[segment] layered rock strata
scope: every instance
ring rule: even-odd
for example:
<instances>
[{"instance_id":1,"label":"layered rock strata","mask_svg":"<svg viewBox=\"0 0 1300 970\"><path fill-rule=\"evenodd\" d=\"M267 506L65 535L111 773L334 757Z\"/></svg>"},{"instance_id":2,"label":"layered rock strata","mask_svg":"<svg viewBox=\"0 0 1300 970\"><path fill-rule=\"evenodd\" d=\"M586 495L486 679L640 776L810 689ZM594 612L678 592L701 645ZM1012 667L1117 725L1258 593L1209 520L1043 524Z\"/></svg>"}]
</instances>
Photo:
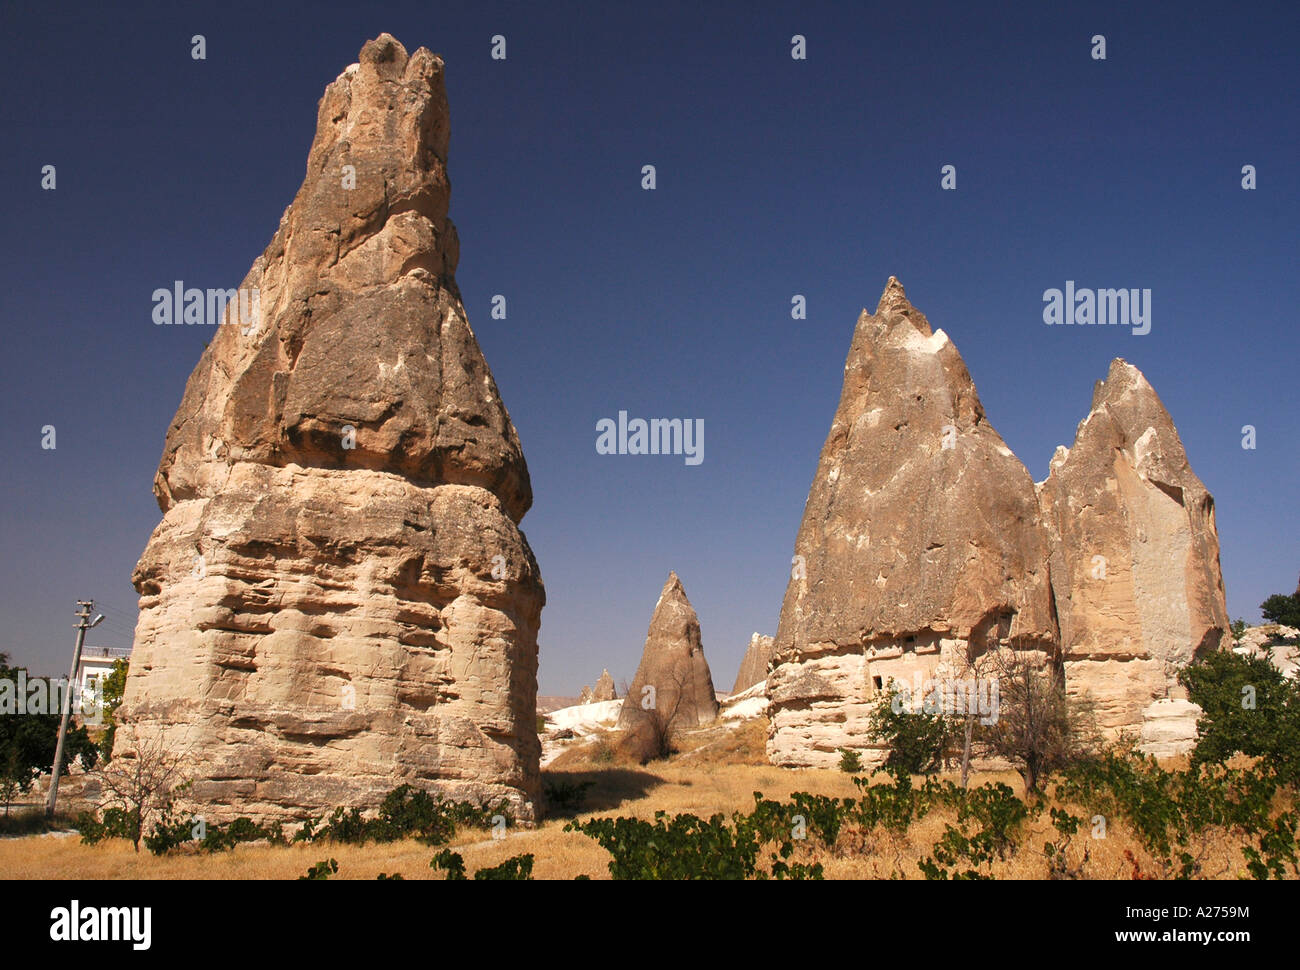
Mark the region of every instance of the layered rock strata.
<instances>
[{"instance_id":1,"label":"layered rock strata","mask_svg":"<svg viewBox=\"0 0 1300 970\"><path fill-rule=\"evenodd\" d=\"M133 574L141 607L116 752L131 758L136 735L161 735L185 760L193 797L209 817L295 818L343 806L374 807L390 789L405 782L462 800L506 799L523 819L532 817L540 786L536 729L537 636L545 595L537 565L518 523L532 502L531 487L518 437L468 322L455 281L459 242L448 213L448 114L441 59L422 48L410 54L390 35L381 35L324 92L303 184L240 288L256 293L257 319L238 318L233 304L191 376L167 437L154 488L163 515Z\"/></svg>"}]
</instances>

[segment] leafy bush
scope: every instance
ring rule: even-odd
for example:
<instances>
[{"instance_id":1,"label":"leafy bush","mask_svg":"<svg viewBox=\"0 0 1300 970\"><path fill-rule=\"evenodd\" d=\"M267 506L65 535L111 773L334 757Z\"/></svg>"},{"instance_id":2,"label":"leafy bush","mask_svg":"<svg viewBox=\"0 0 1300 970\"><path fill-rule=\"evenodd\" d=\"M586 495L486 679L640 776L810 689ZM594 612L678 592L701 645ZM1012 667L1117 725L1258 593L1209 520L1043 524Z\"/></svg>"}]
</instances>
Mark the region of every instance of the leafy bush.
<instances>
[{"instance_id":1,"label":"leafy bush","mask_svg":"<svg viewBox=\"0 0 1300 970\"><path fill-rule=\"evenodd\" d=\"M106 729L99 743L99 753L105 763L111 761L116 731L116 712L122 700L130 661L125 657L114 660L110 673L101 680L103 712L103 717Z\"/></svg>"},{"instance_id":2,"label":"leafy bush","mask_svg":"<svg viewBox=\"0 0 1300 970\"><path fill-rule=\"evenodd\" d=\"M20 713L10 704L8 712L0 712L0 796L6 816L13 798L29 791L36 778L50 769L54 759L62 710L43 713ZM78 758L86 769L94 767L99 755L98 748L90 739L85 727L70 723L65 738L65 767ZM0 652L0 680L16 686L22 676L26 678L29 690L38 684L49 684L45 678L27 678L25 669L8 665L8 654ZM61 696L61 692L52 686L46 696Z\"/></svg>"},{"instance_id":3,"label":"leafy bush","mask_svg":"<svg viewBox=\"0 0 1300 970\"><path fill-rule=\"evenodd\" d=\"M449 881L462 881L466 879L463 857L458 853L445 849L434 856L430 863L430 868L447 872L446 878Z\"/></svg>"},{"instance_id":4,"label":"leafy bush","mask_svg":"<svg viewBox=\"0 0 1300 970\"><path fill-rule=\"evenodd\" d=\"M989 868L995 859L1004 860L1014 851L1014 834L1030 813L1028 808L1008 785L993 782L968 791L949 782L939 783L931 781L920 791L921 803L926 809L939 803L957 808L957 826L946 824L944 833L933 848L933 854L917 863L923 875L930 880L959 880L992 879ZM978 823L978 828L971 832L971 822Z\"/></svg>"},{"instance_id":5,"label":"leafy bush","mask_svg":"<svg viewBox=\"0 0 1300 970\"><path fill-rule=\"evenodd\" d=\"M327 880L331 874L336 874L338 871L338 862L333 858L329 858L331 859L319 861L310 867L307 871L305 875L298 877L300 881L307 880Z\"/></svg>"},{"instance_id":6,"label":"leafy bush","mask_svg":"<svg viewBox=\"0 0 1300 970\"><path fill-rule=\"evenodd\" d=\"M294 842L314 843L322 840L347 844L384 843L411 838L429 845L447 844L460 826L490 828L495 817L503 817L508 825L513 819L506 801L481 805L465 802L445 801L442 797L405 784L386 795L375 817L365 815L360 808L337 808L324 820L307 820L293 838Z\"/></svg>"},{"instance_id":7,"label":"leafy bush","mask_svg":"<svg viewBox=\"0 0 1300 970\"><path fill-rule=\"evenodd\" d=\"M742 879L754 876L760 844L752 828L728 823L722 814L715 814L706 821L688 813L667 819L664 811L658 811L654 823L632 818L600 818L581 823L567 823L564 831L578 831L591 837L610 853L609 872L614 879L661 879L684 880L715 879Z\"/></svg>"},{"instance_id":8,"label":"leafy bush","mask_svg":"<svg viewBox=\"0 0 1300 970\"><path fill-rule=\"evenodd\" d=\"M196 817L174 817L168 807L148 837L143 838L146 845L155 855L163 855L179 847L192 843L200 850L211 853L232 850L237 844L264 841L274 845L287 845L288 841L283 834L281 823L263 826L246 817L239 817L227 824L203 823L200 828Z\"/></svg>"},{"instance_id":9,"label":"leafy bush","mask_svg":"<svg viewBox=\"0 0 1300 970\"><path fill-rule=\"evenodd\" d=\"M1240 655L1230 651L1212 651L1180 672L1179 677L1188 690L1190 699L1204 710L1196 725L1200 736L1192 755L1193 764L1222 763L1236 753L1267 758L1284 781L1294 784L1300 780L1300 684L1286 677L1265 658Z\"/></svg>"},{"instance_id":10,"label":"leafy bush","mask_svg":"<svg viewBox=\"0 0 1300 970\"><path fill-rule=\"evenodd\" d=\"M1090 856L1090 851L1086 846L1079 864L1071 866L1069 858L1069 848L1073 838L1082 824L1083 819L1068 812L1054 807L1049 811L1053 826L1058 831L1058 838L1044 843L1044 854L1048 863L1048 876L1054 880L1076 880L1083 877L1083 873Z\"/></svg>"},{"instance_id":11,"label":"leafy bush","mask_svg":"<svg viewBox=\"0 0 1300 970\"><path fill-rule=\"evenodd\" d=\"M499 880L532 880L534 857L531 853L512 857L495 866L482 868L475 872L473 877L474 881ZM467 879L463 857L458 853L445 849L436 854L430 862L430 868L445 871L447 881L463 881Z\"/></svg>"},{"instance_id":12,"label":"leafy bush","mask_svg":"<svg viewBox=\"0 0 1300 970\"><path fill-rule=\"evenodd\" d=\"M1111 751L1089 764L1070 769L1056 789L1058 799L1084 805L1104 815L1123 818L1155 859L1163 878L1190 879L1200 875L1214 834L1222 831L1242 845L1249 874L1255 878L1281 877L1287 870L1300 875L1297 836L1300 819L1294 810L1273 816L1274 799L1283 786L1280 776L1267 761L1243 770L1197 764L1184 771L1166 771L1153 758L1132 752ZM1141 875L1134 862L1135 879Z\"/></svg>"},{"instance_id":13,"label":"leafy bush","mask_svg":"<svg viewBox=\"0 0 1300 970\"><path fill-rule=\"evenodd\" d=\"M860 753L856 750L845 748L840 749L841 758L839 763L839 767L842 772L855 774L861 772L863 769Z\"/></svg>"},{"instance_id":14,"label":"leafy bush","mask_svg":"<svg viewBox=\"0 0 1300 970\"><path fill-rule=\"evenodd\" d=\"M953 733L947 718L942 713L929 713L925 709L915 710L909 692L891 681L884 695L874 708L869 718L867 733L872 740L889 748L884 767L914 774L927 774L938 770Z\"/></svg>"},{"instance_id":15,"label":"leafy bush","mask_svg":"<svg viewBox=\"0 0 1300 970\"><path fill-rule=\"evenodd\" d=\"M474 875L474 880L515 880L520 881L531 880L534 861L534 856L530 853L509 858L496 866L477 870Z\"/></svg>"},{"instance_id":16,"label":"leafy bush","mask_svg":"<svg viewBox=\"0 0 1300 970\"><path fill-rule=\"evenodd\" d=\"M81 843L86 844L95 844L110 838L133 839L138 827L138 821L135 813L121 808L111 807L104 810L98 818L93 812L82 812L78 817L76 827L81 834Z\"/></svg>"},{"instance_id":17,"label":"leafy bush","mask_svg":"<svg viewBox=\"0 0 1300 970\"><path fill-rule=\"evenodd\" d=\"M407 784L388 792L374 816L365 814L360 808L337 808L324 819L306 819L290 841L279 822L263 826L244 816L226 824L204 823L201 838L196 838L194 817L175 814L170 799L160 806L157 820L143 841L153 854L162 855L189 844L200 850L210 852L226 851L241 843L266 841L274 845L325 842L362 845L368 842L384 843L410 838L433 846L448 843L460 827L492 828L494 818L504 818L508 824L514 820L505 801L483 805L447 800ZM78 816L77 825L84 843L92 844L107 838L133 839L140 828L134 811L108 807L99 818L89 811Z\"/></svg>"},{"instance_id":18,"label":"leafy bush","mask_svg":"<svg viewBox=\"0 0 1300 970\"><path fill-rule=\"evenodd\" d=\"M863 829L868 831L880 826L891 832L900 833L905 832L913 822L924 817L934 802L933 794L941 788L928 784L920 790L915 789L907 772L895 769L894 784L871 784L868 779L854 778L862 797L857 801L854 819ZM949 781L946 786L953 787Z\"/></svg>"},{"instance_id":19,"label":"leafy bush","mask_svg":"<svg viewBox=\"0 0 1300 970\"><path fill-rule=\"evenodd\" d=\"M1268 597L1261 605L1261 612L1264 618L1270 622L1276 623L1292 627L1300 627L1300 589L1295 595L1277 594Z\"/></svg>"}]
</instances>

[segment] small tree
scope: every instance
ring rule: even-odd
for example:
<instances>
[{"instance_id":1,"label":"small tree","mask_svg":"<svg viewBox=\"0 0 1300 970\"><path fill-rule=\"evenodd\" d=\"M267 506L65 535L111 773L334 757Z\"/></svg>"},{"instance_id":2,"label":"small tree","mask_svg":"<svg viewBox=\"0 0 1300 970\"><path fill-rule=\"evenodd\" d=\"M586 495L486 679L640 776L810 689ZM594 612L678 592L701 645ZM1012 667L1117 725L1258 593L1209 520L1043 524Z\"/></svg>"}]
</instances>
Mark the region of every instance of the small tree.
<instances>
[{"instance_id":1,"label":"small tree","mask_svg":"<svg viewBox=\"0 0 1300 970\"><path fill-rule=\"evenodd\" d=\"M1276 594L1269 597L1260 605L1261 612L1265 619L1271 622L1293 627L1300 627L1300 591L1293 595Z\"/></svg>"},{"instance_id":2,"label":"small tree","mask_svg":"<svg viewBox=\"0 0 1300 970\"><path fill-rule=\"evenodd\" d=\"M100 754L105 764L111 760L117 725L115 715L123 696L129 665L127 658L120 658L115 660L110 671L101 681L103 714L106 730L100 742Z\"/></svg>"},{"instance_id":3,"label":"small tree","mask_svg":"<svg viewBox=\"0 0 1300 970\"><path fill-rule=\"evenodd\" d=\"M845 773L854 774L860 773L863 769L860 752L847 748L839 749L841 757L839 765L840 770Z\"/></svg>"},{"instance_id":4,"label":"small tree","mask_svg":"<svg viewBox=\"0 0 1300 970\"><path fill-rule=\"evenodd\" d=\"M104 792L103 808L115 807L124 810L129 820L132 840L137 853L148 823L153 817L169 808L173 798L186 784L183 755L169 748L161 737L136 735L119 756L101 769L100 778Z\"/></svg>"},{"instance_id":5,"label":"small tree","mask_svg":"<svg viewBox=\"0 0 1300 970\"><path fill-rule=\"evenodd\" d=\"M909 693L891 680L883 697L879 700L869 716L867 734L870 739L889 748L884 767L914 774L927 774L937 770L942 762L952 734L952 729L943 712L927 712L919 699L914 702Z\"/></svg>"},{"instance_id":6,"label":"small tree","mask_svg":"<svg viewBox=\"0 0 1300 970\"><path fill-rule=\"evenodd\" d=\"M991 724L981 725L980 736L996 754L1013 763L1022 777L1026 797L1039 792L1041 783L1047 774L1093 752L1096 741L1087 705L1072 701L1066 694L1063 674L1059 666L1043 660L1037 652L1000 648L984 655L999 688L999 704Z\"/></svg>"},{"instance_id":7,"label":"small tree","mask_svg":"<svg viewBox=\"0 0 1300 970\"><path fill-rule=\"evenodd\" d=\"M1265 657L1239 655L1230 651L1213 651L1182 670L1178 676L1188 690L1190 699L1203 709L1197 724L1199 738L1192 755L1192 763L1222 763L1235 754L1266 758L1284 781L1300 782L1300 684L1286 677Z\"/></svg>"},{"instance_id":8,"label":"small tree","mask_svg":"<svg viewBox=\"0 0 1300 970\"><path fill-rule=\"evenodd\" d=\"M4 802L6 816L14 799L30 790L37 777L52 769L62 711L39 713L13 711L0 711L0 797ZM98 753L85 728L70 723L65 742L65 751L68 762L79 758L86 769L94 766ZM20 673L26 673L23 668L9 666L7 654L0 653L0 681L8 682L11 696L15 696ZM43 678L26 678L28 690L36 689L52 700L57 694Z\"/></svg>"}]
</instances>

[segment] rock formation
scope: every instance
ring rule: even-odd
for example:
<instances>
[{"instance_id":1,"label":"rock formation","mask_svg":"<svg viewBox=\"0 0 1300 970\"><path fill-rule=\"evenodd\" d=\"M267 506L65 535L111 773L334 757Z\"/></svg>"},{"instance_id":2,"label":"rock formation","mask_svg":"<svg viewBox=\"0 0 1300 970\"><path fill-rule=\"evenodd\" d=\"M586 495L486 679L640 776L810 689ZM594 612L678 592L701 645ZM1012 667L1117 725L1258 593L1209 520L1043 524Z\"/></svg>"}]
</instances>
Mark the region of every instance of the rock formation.
<instances>
[{"instance_id":1,"label":"rock formation","mask_svg":"<svg viewBox=\"0 0 1300 970\"><path fill-rule=\"evenodd\" d=\"M531 503L529 475L515 430L465 315L454 277L459 242L448 212L448 115L441 59L422 48L411 54L386 33L370 43L323 94L305 181L240 288L258 293L259 317L235 319L234 303L191 376L167 437L154 488L163 515L133 575L141 608L116 751L128 758L135 733L160 733L187 759L193 796L210 818L299 816L351 805L370 807L403 782L464 799L507 798L521 817L531 818L539 787L536 693L537 636L545 589L519 522Z\"/></svg>"},{"instance_id":2,"label":"rock formation","mask_svg":"<svg viewBox=\"0 0 1300 970\"><path fill-rule=\"evenodd\" d=\"M618 724L620 729L637 729L651 719L668 732L709 723L716 719L719 708L708 665L702 649L700 624L677 575L674 571L669 576L657 602L650 624L642 658L624 701Z\"/></svg>"},{"instance_id":3,"label":"rock formation","mask_svg":"<svg viewBox=\"0 0 1300 970\"><path fill-rule=\"evenodd\" d=\"M732 691L733 694L738 694L766 679L768 672L768 667L773 655L774 637L766 636L754 632L741 662Z\"/></svg>"},{"instance_id":4,"label":"rock formation","mask_svg":"<svg viewBox=\"0 0 1300 970\"><path fill-rule=\"evenodd\" d=\"M611 701L617 699L617 693L614 681L607 669L603 669L592 692L591 698L593 703Z\"/></svg>"},{"instance_id":5,"label":"rock formation","mask_svg":"<svg viewBox=\"0 0 1300 970\"><path fill-rule=\"evenodd\" d=\"M1234 652L1246 656L1261 657L1267 660L1286 677L1293 679L1300 677L1300 630L1282 624L1269 623L1246 628L1234 647Z\"/></svg>"},{"instance_id":6,"label":"rock formation","mask_svg":"<svg viewBox=\"0 0 1300 970\"><path fill-rule=\"evenodd\" d=\"M871 706L891 677L910 689L928 677L962 677L977 658L994 648L1013 648L1061 673L1070 694L1091 699L1098 724L1110 737L1129 732L1150 754L1184 753L1194 740L1197 709L1177 684L1177 671L1198 655L1229 643L1212 499L1190 468L1172 420L1141 373L1120 359L1113 362L1071 449L1057 449L1048 479L1037 486L986 420L969 374L952 343L911 306L892 277L875 313L860 316L846 366L843 392L806 505L768 677L771 724L768 755L778 765L831 765L842 746L873 753L863 733Z\"/></svg>"},{"instance_id":7,"label":"rock formation","mask_svg":"<svg viewBox=\"0 0 1300 970\"><path fill-rule=\"evenodd\" d=\"M874 314L861 313L848 356L841 399L822 452L797 538L792 573L781 612L768 688L771 722L768 756L776 764L826 766L837 764L842 746L872 752L864 733L869 709L890 678L910 684L915 676L933 676L941 666L1006 644L1048 656L1058 641L1048 582L1047 554L1032 478L988 422L968 371L952 342L907 301L902 285L891 277Z\"/></svg>"},{"instance_id":8,"label":"rock formation","mask_svg":"<svg viewBox=\"0 0 1300 970\"><path fill-rule=\"evenodd\" d=\"M1191 469L1174 424L1150 384L1135 367L1117 358L1095 389L1090 412L1078 428L1072 449L1058 448L1048 477L1038 491L1051 549L1051 578L1059 621L1067 687L1072 694L1091 696L1099 726L1112 736L1141 727L1148 716L1161 718L1164 750L1178 746L1169 734L1167 710L1151 708L1157 700L1185 700L1176 672L1201 653L1231 645L1221 576L1213 500ZM1195 740L1194 717L1180 745L1189 749Z\"/></svg>"}]
</instances>

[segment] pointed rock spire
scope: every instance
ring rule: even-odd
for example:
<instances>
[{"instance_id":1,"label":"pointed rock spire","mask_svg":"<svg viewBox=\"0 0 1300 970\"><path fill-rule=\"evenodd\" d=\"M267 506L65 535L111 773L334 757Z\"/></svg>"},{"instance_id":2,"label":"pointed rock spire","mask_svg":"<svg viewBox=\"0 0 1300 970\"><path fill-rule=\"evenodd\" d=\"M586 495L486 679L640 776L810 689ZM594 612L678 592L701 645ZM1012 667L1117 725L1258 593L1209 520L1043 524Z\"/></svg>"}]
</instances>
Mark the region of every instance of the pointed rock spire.
<instances>
[{"instance_id":1,"label":"pointed rock spire","mask_svg":"<svg viewBox=\"0 0 1300 970\"><path fill-rule=\"evenodd\" d=\"M717 716L718 705L708 664L703 653L699 620L676 573L671 572L659 597L650 624L641 661L624 701L618 724L622 729L635 729L648 720L653 720L664 730L670 731L712 722Z\"/></svg>"},{"instance_id":2,"label":"pointed rock spire","mask_svg":"<svg viewBox=\"0 0 1300 970\"><path fill-rule=\"evenodd\" d=\"M739 693L765 680L768 674L768 667L773 655L774 637L766 636L754 632L741 662L732 690L733 694Z\"/></svg>"},{"instance_id":3,"label":"pointed rock spire","mask_svg":"<svg viewBox=\"0 0 1300 970\"><path fill-rule=\"evenodd\" d=\"M187 384L184 398L171 427L154 486L164 512L175 502L209 493L232 461L325 468L362 467L398 474L421 484L455 483L482 486L497 495L517 523L531 503L531 486L517 435L466 317L454 279L460 244L448 215L449 189L446 166L449 125L441 59L422 48L411 55L389 34L365 44L358 61L329 86L322 97L305 180L265 252L255 263L239 289L259 309L254 320L228 313Z\"/></svg>"},{"instance_id":4,"label":"pointed rock spire","mask_svg":"<svg viewBox=\"0 0 1300 970\"><path fill-rule=\"evenodd\" d=\"M866 715L878 684L933 671L944 656L980 652L1002 643L1054 651L1057 634L1049 594L1046 547L1031 477L988 422L970 375L953 343L910 304L899 281L891 277L874 314L860 315L846 363L842 393L808 497L774 645L775 657L768 683L772 722L767 752L775 764L834 765L841 747L867 748ZM814 698L800 685L818 684Z\"/></svg>"},{"instance_id":5,"label":"pointed rock spire","mask_svg":"<svg viewBox=\"0 0 1300 970\"><path fill-rule=\"evenodd\" d=\"M448 211L448 114L441 59L422 48L411 54L387 33L369 42L322 96L305 179L263 254L254 263L188 382L154 481L163 516L133 575L141 610L117 738L124 757L135 734L159 735L190 757L196 798L210 819L303 817L341 806L374 808L389 790L404 782L466 800L508 799L519 817L530 818L540 787L536 710L537 632L545 596L536 562L518 525L532 498L519 439L470 327L454 279L459 244Z\"/></svg>"},{"instance_id":6,"label":"pointed rock spire","mask_svg":"<svg viewBox=\"0 0 1300 970\"><path fill-rule=\"evenodd\" d=\"M1230 641L1212 497L1192 470L1173 421L1148 381L1137 368L1118 358L1111 363L1106 380L1097 382L1090 412L1079 425L1073 446L1053 461L1048 479L1039 486L1039 498L1051 547L1051 573L1069 689L1093 696L1100 725L1111 733L1141 727L1153 702L1183 696L1171 672L1202 652L1224 646Z\"/></svg>"},{"instance_id":7,"label":"pointed rock spire","mask_svg":"<svg viewBox=\"0 0 1300 970\"><path fill-rule=\"evenodd\" d=\"M604 668L592 692L592 702L599 702L617 700L617 693L614 681L608 670Z\"/></svg>"}]
</instances>

